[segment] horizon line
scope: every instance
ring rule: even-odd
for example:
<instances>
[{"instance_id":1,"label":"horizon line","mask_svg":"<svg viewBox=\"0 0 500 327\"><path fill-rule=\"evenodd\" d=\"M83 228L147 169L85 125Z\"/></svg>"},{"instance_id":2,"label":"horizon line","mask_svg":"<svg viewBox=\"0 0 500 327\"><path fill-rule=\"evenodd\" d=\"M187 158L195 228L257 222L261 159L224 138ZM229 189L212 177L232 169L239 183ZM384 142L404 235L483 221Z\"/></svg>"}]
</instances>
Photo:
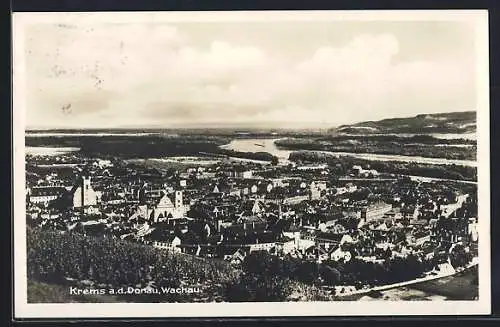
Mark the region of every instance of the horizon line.
<instances>
[{"instance_id":1,"label":"horizon line","mask_svg":"<svg viewBox=\"0 0 500 327\"><path fill-rule=\"evenodd\" d=\"M271 130L326 130L338 128L344 126L354 125L366 122L375 122L390 119L395 119L414 118L423 115L435 115L457 113L466 113L477 112L477 110L466 110L464 111L450 111L430 113L421 113L410 116L405 116L397 117L393 116L389 117L381 118L377 120L363 120L355 122L326 126L328 124L317 122L319 123L315 125L296 127L265 126L272 124L277 124L274 122L261 123L262 126L256 126L260 123L250 123L246 125L243 123L202 123L189 126L187 125L178 124L175 126L164 126L166 127L148 125L138 126L96 127L92 126L82 127L56 127L58 126L47 127L25 126L25 132L31 131L54 130L141 130L156 130L160 129L165 130L201 129L210 130L231 129L254 130L258 129ZM221 125L218 127L213 127L213 125ZM326 125L323 127L319 126L321 125Z\"/></svg>"}]
</instances>

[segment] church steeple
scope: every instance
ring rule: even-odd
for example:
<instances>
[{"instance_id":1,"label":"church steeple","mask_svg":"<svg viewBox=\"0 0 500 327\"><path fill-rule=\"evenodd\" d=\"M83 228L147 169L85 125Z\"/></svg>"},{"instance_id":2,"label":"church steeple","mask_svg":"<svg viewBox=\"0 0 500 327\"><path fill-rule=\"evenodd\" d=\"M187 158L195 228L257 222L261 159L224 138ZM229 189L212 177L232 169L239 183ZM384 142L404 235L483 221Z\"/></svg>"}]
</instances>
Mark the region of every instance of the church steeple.
<instances>
[{"instance_id":1,"label":"church steeple","mask_svg":"<svg viewBox=\"0 0 500 327\"><path fill-rule=\"evenodd\" d=\"M76 182L75 186L71 192L73 195L73 208L83 208L88 206L97 205L97 198L96 194L93 189L91 183L91 176L83 170L82 171Z\"/></svg>"}]
</instances>

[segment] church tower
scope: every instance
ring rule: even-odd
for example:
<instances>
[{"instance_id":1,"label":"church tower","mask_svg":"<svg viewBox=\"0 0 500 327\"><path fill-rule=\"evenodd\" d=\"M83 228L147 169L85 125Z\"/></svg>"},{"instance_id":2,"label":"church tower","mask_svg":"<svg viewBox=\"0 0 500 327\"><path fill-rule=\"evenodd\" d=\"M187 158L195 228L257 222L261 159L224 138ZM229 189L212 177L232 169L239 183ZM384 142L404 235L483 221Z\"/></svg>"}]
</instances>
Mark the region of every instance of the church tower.
<instances>
[{"instance_id":1,"label":"church tower","mask_svg":"<svg viewBox=\"0 0 500 327\"><path fill-rule=\"evenodd\" d=\"M82 178L82 182L84 190L84 191L88 191L91 187L91 177L89 176L83 176Z\"/></svg>"},{"instance_id":2,"label":"church tower","mask_svg":"<svg viewBox=\"0 0 500 327\"><path fill-rule=\"evenodd\" d=\"M179 190L175 192L175 208L177 209L182 208L183 204L183 195L182 191L179 191Z\"/></svg>"},{"instance_id":3,"label":"church tower","mask_svg":"<svg viewBox=\"0 0 500 327\"><path fill-rule=\"evenodd\" d=\"M73 208L81 208L89 206L96 205L97 203L97 197L91 185L91 180L90 176L86 175L82 175L78 182L75 186L73 190Z\"/></svg>"}]
</instances>

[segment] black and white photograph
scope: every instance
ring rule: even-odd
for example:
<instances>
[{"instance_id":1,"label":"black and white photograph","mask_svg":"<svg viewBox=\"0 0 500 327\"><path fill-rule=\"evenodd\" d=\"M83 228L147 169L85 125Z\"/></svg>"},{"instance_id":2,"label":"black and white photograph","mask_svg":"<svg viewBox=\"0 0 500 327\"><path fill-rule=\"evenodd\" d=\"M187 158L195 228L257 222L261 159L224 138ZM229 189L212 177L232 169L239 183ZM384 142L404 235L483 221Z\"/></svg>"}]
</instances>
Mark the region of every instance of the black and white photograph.
<instances>
[{"instance_id":1,"label":"black and white photograph","mask_svg":"<svg viewBox=\"0 0 500 327\"><path fill-rule=\"evenodd\" d=\"M354 316L359 315L465 315L490 313L490 273L488 17L486 10L448 11L345 11L151 12L13 13L13 67L15 315L21 318L132 317Z\"/></svg>"}]
</instances>

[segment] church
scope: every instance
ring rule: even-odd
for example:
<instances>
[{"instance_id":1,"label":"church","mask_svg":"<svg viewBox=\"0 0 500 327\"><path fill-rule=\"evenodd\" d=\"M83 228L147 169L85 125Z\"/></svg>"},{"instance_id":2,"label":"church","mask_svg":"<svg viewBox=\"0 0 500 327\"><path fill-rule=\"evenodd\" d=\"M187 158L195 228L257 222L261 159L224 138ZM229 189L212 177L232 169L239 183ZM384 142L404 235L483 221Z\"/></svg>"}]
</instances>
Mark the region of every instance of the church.
<instances>
[{"instance_id":1,"label":"church","mask_svg":"<svg viewBox=\"0 0 500 327\"><path fill-rule=\"evenodd\" d=\"M71 194L73 204L73 208L85 208L91 206L97 206L97 195L92 187L91 182L91 176L82 175L78 180L70 191L70 196Z\"/></svg>"},{"instance_id":2,"label":"church","mask_svg":"<svg viewBox=\"0 0 500 327\"><path fill-rule=\"evenodd\" d=\"M81 174L76 180L73 186L68 189L66 186L57 199L53 200L54 206L65 210L71 208L78 210L86 214L98 214L99 212L97 206L100 198L99 193L93 189L90 176L86 174Z\"/></svg>"},{"instance_id":3,"label":"church","mask_svg":"<svg viewBox=\"0 0 500 327\"><path fill-rule=\"evenodd\" d=\"M129 219L135 219L139 217L149 220L156 223L157 222L169 221L184 218L189 210L189 205L184 204L183 195L183 191L178 190L173 193L174 194L165 192L153 205L144 204L142 200L141 203L134 214Z\"/></svg>"}]
</instances>

